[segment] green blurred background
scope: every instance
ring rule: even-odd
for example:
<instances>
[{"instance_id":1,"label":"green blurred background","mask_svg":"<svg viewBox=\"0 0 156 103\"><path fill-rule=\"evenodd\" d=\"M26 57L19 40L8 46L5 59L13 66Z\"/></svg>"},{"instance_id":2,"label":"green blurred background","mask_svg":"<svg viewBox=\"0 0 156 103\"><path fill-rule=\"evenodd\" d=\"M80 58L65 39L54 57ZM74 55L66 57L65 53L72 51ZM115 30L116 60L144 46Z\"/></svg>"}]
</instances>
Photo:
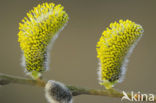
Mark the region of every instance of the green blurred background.
<instances>
[{"instance_id":1,"label":"green blurred background","mask_svg":"<svg viewBox=\"0 0 156 103\"><path fill-rule=\"evenodd\" d=\"M102 33L109 24L111 22L121 19L129 19L138 23L142 25L145 31L143 37L135 49L130 59L127 72L123 83L118 84L114 87L126 91L139 91L142 93L146 92L149 93L156 93L156 83L153 78L156 78L156 67L155 69L156 61L156 22L156 0L0 0L0 72L19 76L28 77L23 73L24 69L20 66L21 60L21 51L19 47L19 43L17 42L18 24L26 15L26 13L38 4L46 1L48 2L61 3L65 8L70 17L69 23L61 33L59 37L56 41L51 52L50 69L48 72L44 73L44 79L51 79L63 82L63 83L85 87L103 89L103 87L99 86L97 79L97 75L98 61L96 57L96 44ZM25 85L10 84L6 86L0 87L0 103L47 103L44 96L44 89L42 88ZM116 98L97 96L92 96L82 95L73 98L75 103L121 103L120 98Z\"/></svg>"}]
</instances>

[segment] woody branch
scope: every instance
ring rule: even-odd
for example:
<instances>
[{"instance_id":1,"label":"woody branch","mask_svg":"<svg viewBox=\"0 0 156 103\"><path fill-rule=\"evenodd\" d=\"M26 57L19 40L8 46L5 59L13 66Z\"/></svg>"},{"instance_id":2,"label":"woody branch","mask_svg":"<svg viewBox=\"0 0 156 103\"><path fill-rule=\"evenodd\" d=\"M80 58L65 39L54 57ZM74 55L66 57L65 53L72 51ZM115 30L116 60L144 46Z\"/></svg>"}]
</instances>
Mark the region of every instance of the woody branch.
<instances>
[{"instance_id":1,"label":"woody branch","mask_svg":"<svg viewBox=\"0 0 156 103\"><path fill-rule=\"evenodd\" d=\"M73 96L84 95L90 95L105 96L120 98L123 96L122 92L121 90L113 89L106 90L94 89L81 88L76 86L66 85L70 90ZM41 79L35 80L29 79L21 77L14 76L0 73L0 85L5 86L3 85L14 84L18 84L29 85L43 87L43 89L46 83L46 81L44 80L39 80ZM127 94L131 99L131 94L127 92ZM156 97L154 94L154 102L156 102ZM136 99L138 99L139 95L138 93L138 97L136 94ZM146 100L146 97L143 97L143 100Z\"/></svg>"}]
</instances>

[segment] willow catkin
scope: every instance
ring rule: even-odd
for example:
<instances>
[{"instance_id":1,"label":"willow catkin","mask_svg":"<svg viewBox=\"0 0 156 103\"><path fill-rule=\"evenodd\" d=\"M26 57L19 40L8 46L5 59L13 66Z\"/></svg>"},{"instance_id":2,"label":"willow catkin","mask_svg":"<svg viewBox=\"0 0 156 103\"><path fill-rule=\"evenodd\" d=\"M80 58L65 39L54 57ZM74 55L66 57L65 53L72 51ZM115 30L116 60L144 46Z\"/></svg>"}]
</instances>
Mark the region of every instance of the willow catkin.
<instances>
[{"instance_id":1,"label":"willow catkin","mask_svg":"<svg viewBox=\"0 0 156 103\"><path fill-rule=\"evenodd\" d=\"M128 61L128 58L131 53L139 40L143 33L143 28L139 25L134 22L127 20L126 21L120 20L119 23L115 22L110 24L110 27L108 28L103 32L101 37L98 43L97 44L97 56L99 59L100 65L98 73L99 77L99 80L100 84L105 86L106 88L107 89L112 88L115 83L120 82L121 82L125 73L126 66Z\"/></svg>"},{"instance_id":2,"label":"willow catkin","mask_svg":"<svg viewBox=\"0 0 156 103\"><path fill-rule=\"evenodd\" d=\"M23 63L27 73L29 74L34 78L38 78L41 74L42 72L47 70L48 68L47 63L48 45L52 42L53 42L56 37L58 34L58 32L62 30L65 25L68 21L68 19L69 19L67 14L63 9L65 8L59 4L60 5L56 5L53 3L44 3L42 4L40 6L40 4L32 10L29 11L29 13L27 13L27 17L25 17L19 25L18 41L19 41L21 49L22 49L23 53L23 58L24 56Z\"/></svg>"},{"instance_id":3,"label":"willow catkin","mask_svg":"<svg viewBox=\"0 0 156 103\"><path fill-rule=\"evenodd\" d=\"M52 80L50 80L46 83L45 88L45 94L46 98L49 103L72 103L72 94L68 88L62 83Z\"/></svg>"}]
</instances>

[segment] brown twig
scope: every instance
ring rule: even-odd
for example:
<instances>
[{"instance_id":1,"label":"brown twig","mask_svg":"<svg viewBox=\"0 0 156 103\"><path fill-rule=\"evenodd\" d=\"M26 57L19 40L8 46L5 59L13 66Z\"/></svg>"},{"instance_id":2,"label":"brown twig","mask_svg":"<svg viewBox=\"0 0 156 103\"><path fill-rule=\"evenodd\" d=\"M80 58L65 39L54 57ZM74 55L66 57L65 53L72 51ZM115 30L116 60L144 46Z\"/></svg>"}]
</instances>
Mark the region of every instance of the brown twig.
<instances>
[{"instance_id":1,"label":"brown twig","mask_svg":"<svg viewBox=\"0 0 156 103\"><path fill-rule=\"evenodd\" d=\"M73 96L84 95L90 95L105 96L120 98L124 96L123 95L122 91L114 89L106 90L105 90L89 89L77 87L76 86L72 86L66 85L71 91ZM42 87L44 88L44 87L46 83L46 81L40 80L34 80L20 77L8 75L6 74L1 74L0 72L0 85L7 85L12 83L13 84L19 84L30 85ZM130 97L128 98L131 98L131 94L129 93L126 94ZM154 96L154 100L156 103L156 96ZM136 100L138 97L139 96L136 96ZM145 100L145 96L143 99Z\"/></svg>"}]
</instances>

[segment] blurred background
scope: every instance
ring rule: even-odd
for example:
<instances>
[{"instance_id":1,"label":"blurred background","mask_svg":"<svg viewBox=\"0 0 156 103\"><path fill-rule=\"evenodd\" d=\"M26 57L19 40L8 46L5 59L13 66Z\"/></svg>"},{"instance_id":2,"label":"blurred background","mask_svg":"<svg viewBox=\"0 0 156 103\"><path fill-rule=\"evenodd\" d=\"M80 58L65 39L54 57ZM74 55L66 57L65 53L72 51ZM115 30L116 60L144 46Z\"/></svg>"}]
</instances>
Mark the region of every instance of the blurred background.
<instances>
[{"instance_id":1,"label":"blurred background","mask_svg":"<svg viewBox=\"0 0 156 103\"><path fill-rule=\"evenodd\" d=\"M50 70L44 73L44 77L47 81L50 79L60 81L66 84L76 85L76 86L92 88L102 89L105 88L99 85L97 79L97 75L98 61L96 57L96 44L100 37L102 32L110 23L120 19L129 19L137 23L142 25L144 29L144 36L138 44L130 58L130 60L125 78L125 80L121 83L114 87L126 91L139 91L142 93L156 93L156 83L153 78L156 78L156 70L155 66L156 62L156 23L156 0L0 0L0 72L18 76L27 77L24 73L24 69L21 65L21 50L17 41L18 25L21 20L25 17L27 12L39 4L45 2L53 2L57 4L62 4L69 15L70 19L68 24L61 33L59 37L56 41L51 52L50 66ZM47 102L44 96L44 89L42 88L32 86L24 85L11 84L6 86L0 87L0 103L47 103ZM74 97L74 103L119 103L121 102L120 98L115 98L100 96L94 96L82 95L80 96Z\"/></svg>"}]
</instances>

